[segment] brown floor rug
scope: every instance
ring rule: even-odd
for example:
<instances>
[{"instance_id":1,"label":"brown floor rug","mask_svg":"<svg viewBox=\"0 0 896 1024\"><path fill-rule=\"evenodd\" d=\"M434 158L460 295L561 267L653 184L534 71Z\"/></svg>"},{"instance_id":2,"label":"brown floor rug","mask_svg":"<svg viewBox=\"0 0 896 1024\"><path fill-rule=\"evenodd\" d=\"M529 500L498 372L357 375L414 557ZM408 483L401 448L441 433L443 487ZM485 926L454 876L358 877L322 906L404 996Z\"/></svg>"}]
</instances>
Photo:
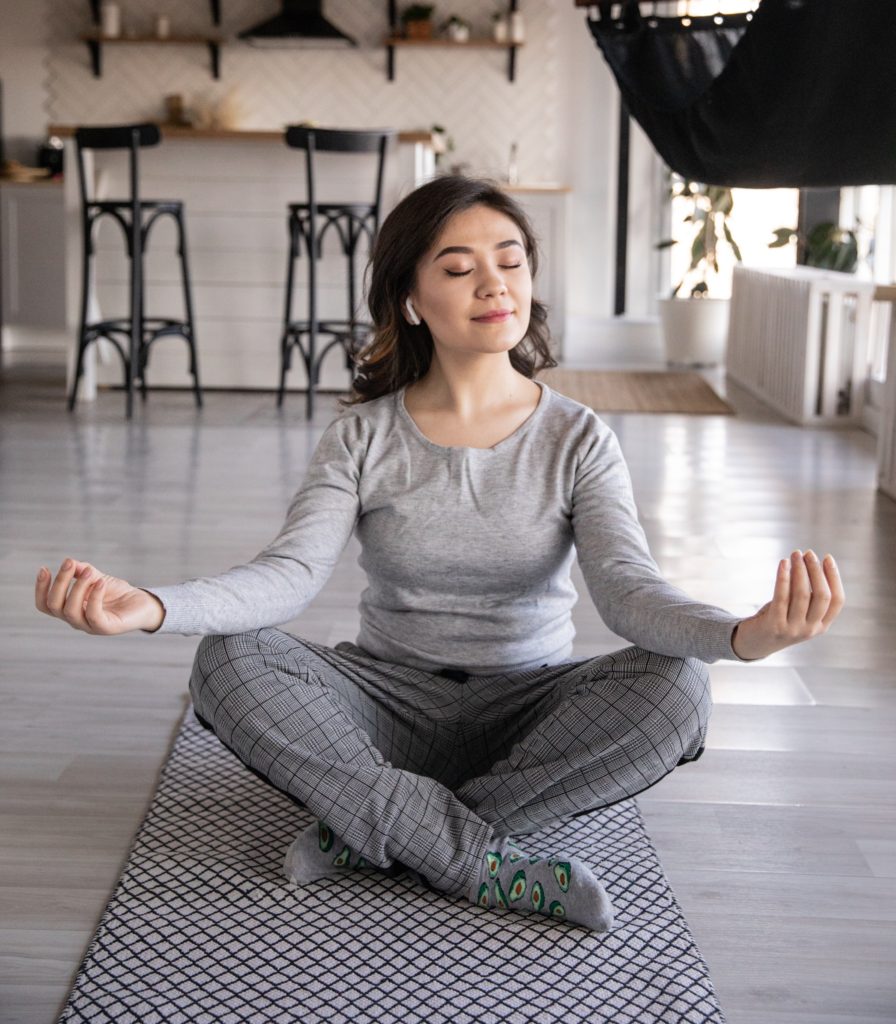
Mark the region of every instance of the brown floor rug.
<instances>
[{"instance_id":1,"label":"brown floor rug","mask_svg":"<svg viewBox=\"0 0 896 1024\"><path fill-rule=\"evenodd\" d=\"M733 408L719 396L699 373L684 371L598 371L551 368L537 375L554 390L592 408L599 413L618 412L707 414L734 414Z\"/></svg>"}]
</instances>

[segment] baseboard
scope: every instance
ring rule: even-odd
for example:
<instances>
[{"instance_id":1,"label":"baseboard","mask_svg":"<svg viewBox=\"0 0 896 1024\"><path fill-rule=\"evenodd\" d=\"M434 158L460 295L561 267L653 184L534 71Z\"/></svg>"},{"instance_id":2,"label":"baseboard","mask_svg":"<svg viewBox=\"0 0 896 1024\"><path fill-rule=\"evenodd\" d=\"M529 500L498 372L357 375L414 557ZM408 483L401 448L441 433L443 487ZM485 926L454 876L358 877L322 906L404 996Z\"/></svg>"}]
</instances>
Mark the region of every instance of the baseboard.
<instances>
[{"instance_id":1,"label":"baseboard","mask_svg":"<svg viewBox=\"0 0 896 1024\"><path fill-rule=\"evenodd\" d=\"M57 353L64 364L70 344L70 332L56 329L27 327L13 325L5 325L2 329L2 348L6 351L20 353L34 352L44 354Z\"/></svg>"}]
</instances>

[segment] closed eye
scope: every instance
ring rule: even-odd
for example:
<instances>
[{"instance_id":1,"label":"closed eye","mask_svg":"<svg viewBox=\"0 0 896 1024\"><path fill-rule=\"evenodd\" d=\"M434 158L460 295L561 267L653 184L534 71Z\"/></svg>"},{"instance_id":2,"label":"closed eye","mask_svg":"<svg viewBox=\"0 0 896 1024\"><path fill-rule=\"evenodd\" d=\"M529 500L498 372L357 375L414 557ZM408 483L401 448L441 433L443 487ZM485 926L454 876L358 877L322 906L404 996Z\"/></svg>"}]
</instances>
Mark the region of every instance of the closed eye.
<instances>
[{"instance_id":1,"label":"closed eye","mask_svg":"<svg viewBox=\"0 0 896 1024\"><path fill-rule=\"evenodd\" d=\"M472 268L469 270L461 272L456 272L448 270L445 271L449 276L458 277L466 276L472 272ZM517 269L522 266L522 263L511 265L501 265L500 269L510 270L511 269Z\"/></svg>"}]
</instances>

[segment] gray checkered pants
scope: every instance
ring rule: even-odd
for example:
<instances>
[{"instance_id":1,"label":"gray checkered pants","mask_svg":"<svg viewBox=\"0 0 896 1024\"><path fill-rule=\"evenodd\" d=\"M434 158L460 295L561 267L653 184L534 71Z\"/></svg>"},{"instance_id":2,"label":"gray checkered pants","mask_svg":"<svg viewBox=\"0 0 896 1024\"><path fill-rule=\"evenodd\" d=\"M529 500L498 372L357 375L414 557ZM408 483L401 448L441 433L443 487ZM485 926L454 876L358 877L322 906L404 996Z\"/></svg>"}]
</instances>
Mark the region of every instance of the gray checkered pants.
<instances>
[{"instance_id":1,"label":"gray checkered pants","mask_svg":"<svg viewBox=\"0 0 896 1024\"><path fill-rule=\"evenodd\" d=\"M604 656L530 670L473 677L450 669L447 676L377 660L349 642L326 648L270 627L237 635L204 637L199 645L189 686L197 716L252 771L305 807L372 863L386 869L397 863L417 870L438 890L466 893L476 879L487 844L495 837L529 833L579 813L613 804L648 788L680 764L700 756L711 708L707 668L701 661L662 656L634 646Z\"/></svg>"}]
</instances>

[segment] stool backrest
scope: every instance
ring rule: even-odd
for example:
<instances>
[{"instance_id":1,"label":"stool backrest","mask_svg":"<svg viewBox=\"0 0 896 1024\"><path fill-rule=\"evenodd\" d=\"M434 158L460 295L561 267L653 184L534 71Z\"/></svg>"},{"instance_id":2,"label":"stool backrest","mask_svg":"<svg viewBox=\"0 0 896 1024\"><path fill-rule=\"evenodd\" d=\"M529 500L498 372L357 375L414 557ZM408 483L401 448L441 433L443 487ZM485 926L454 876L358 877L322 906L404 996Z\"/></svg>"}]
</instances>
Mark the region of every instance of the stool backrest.
<instances>
[{"instance_id":1,"label":"stool backrest","mask_svg":"<svg viewBox=\"0 0 896 1024\"><path fill-rule=\"evenodd\" d=\"M78 127L75 132L82 204L86 209L87 203L92 201L88 193L87 182L84 161L84 150L93 149L127 149L130 154L130 179L131 193L129 198L135 206L139 202L138 187L138 148L158 145L161 138L158 126L150 122L132 125L85 127Z\"/></svg>"},{"instance_id":2,"label":"stool backrest","mask_svg":"<svg viewBox=\"0 0 896 1024\"><path fill-rule=\"evenodd\" d=\"M378 229L381 204L386 149L395 136L394 129L369 130L333 129L296 125L287 127L284 140L288 146L304 150L306 159L307 200L313 215L316 202L314 156L316 152L330 152L353 153L374 152L378 153L374 194L375 220Z\"/></svg>"}]
</instances>

